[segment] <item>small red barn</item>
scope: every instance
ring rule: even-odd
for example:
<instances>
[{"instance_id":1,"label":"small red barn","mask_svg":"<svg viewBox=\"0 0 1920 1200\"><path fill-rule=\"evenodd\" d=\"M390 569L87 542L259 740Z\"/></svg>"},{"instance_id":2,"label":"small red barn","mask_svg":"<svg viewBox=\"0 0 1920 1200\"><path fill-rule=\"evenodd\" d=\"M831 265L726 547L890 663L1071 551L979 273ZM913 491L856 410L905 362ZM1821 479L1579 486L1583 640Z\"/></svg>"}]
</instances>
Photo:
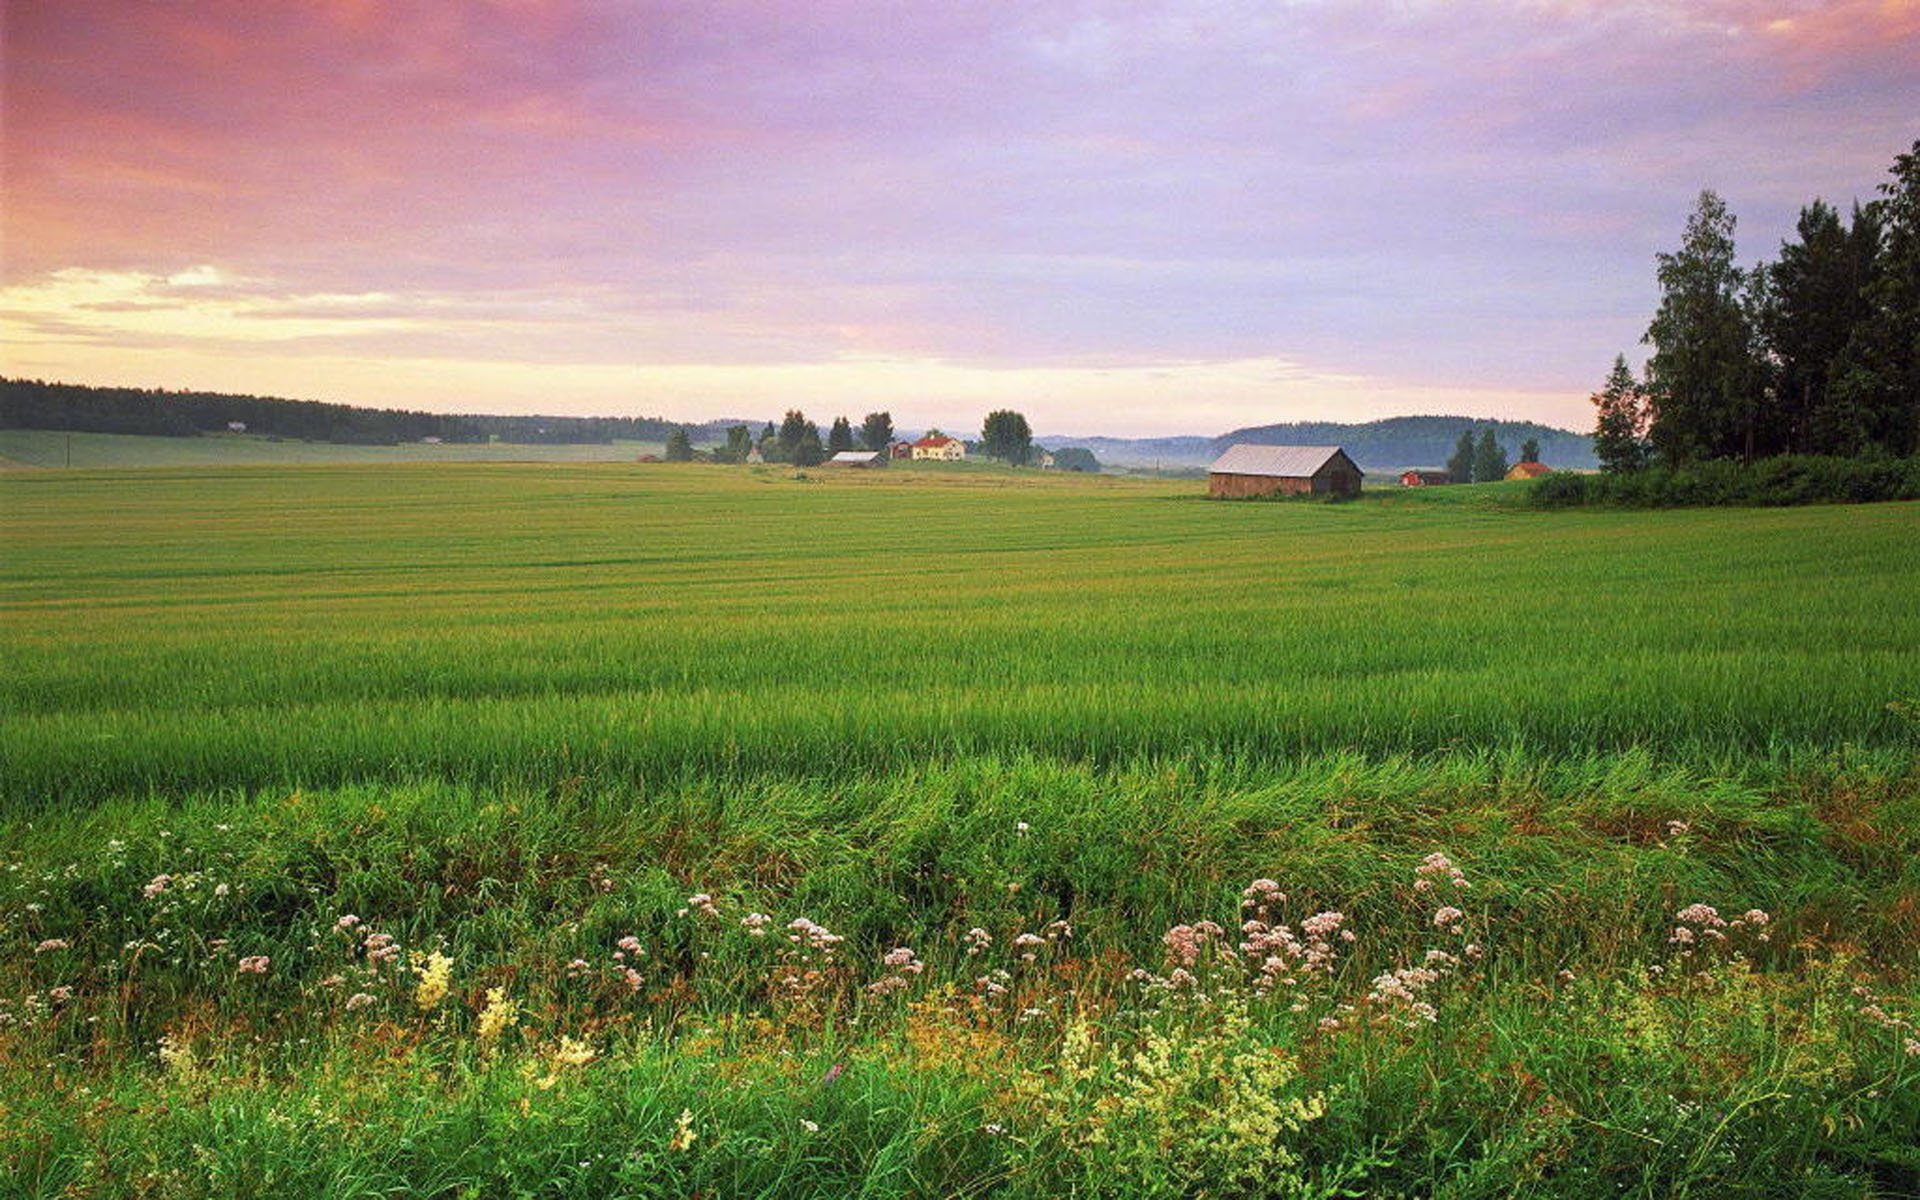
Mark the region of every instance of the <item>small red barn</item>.
<instances>
[{"instance_id":1,"label":"small red barn","mask_svg":"<svg viewBox=\"0 0 1920 1200\"><path fill-rule=\"evenodd\" d=\"M1411 469L1401 472L1400 484L1407 487L1436 486L1452 483L1450 472L1438 470L1420 470Z\"/></svg>"}]
</instances>

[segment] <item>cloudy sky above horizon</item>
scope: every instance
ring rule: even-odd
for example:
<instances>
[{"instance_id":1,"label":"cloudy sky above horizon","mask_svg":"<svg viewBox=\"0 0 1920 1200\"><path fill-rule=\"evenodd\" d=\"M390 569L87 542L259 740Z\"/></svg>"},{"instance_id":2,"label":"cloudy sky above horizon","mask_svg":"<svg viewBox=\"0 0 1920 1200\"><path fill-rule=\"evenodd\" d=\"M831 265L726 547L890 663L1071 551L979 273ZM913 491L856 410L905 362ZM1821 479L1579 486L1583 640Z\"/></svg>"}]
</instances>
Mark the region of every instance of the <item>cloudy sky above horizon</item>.
<instances>
[{"instance_id":1,"label":"cloudy sky above horizon","mask_svg":"<svg viewBox=\"0 0 1920 1200\"><path fill-rule=\"evenodd\" d=\"M1920 133L1920 1L1569 0L898 4L840 2L591 3L584 0L8 1L2 20L0 319L6 373L87 383L200 388L439 410L765 417L797 405L819 420L886 407L903 427L974 428L987 408L1017 407L1046 433L1214 433L1253 423L1445 411L1589 426L1587 401L1617 351L1633 357L1655 301L1653 255L1673 248L1698 190L1715 188L1739 215L1742 259L1772 258L1804 202L1866 200Z\"/></svg>"}]
</instances>

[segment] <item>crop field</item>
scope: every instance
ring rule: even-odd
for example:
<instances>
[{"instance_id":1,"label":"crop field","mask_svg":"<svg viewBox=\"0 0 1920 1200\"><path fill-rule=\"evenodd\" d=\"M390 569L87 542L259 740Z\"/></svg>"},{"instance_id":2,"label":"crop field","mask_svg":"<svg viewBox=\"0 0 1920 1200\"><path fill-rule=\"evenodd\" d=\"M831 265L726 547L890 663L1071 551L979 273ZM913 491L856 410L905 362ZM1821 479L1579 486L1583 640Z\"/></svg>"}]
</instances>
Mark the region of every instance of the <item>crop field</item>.
<instances>
[{"instance_id":1,"label":"crop field","mask_svg":"<svg viewBox=\"0 0 1920 1200\"><path fill-rule=\"evenodd\" d=\"M618 441L603 444L421 443L370 445L308 441L253 435L215 435L195 437L170 437L0 428L0 467L32 467L89 469L135 467L234 467L255 465L352 464L554 461L559 462L633 461L643 454L662 455L664 442Z\"/></svg>"},{"instance_id":2,"label":"crop field","mask_svg":"<svg viewBox=\"0 0 1920 1200\"><path fill-rule=\"evenodd\" d=\"M1516 484L1370 493L1358 503L1211 503L1193 482L901 469L870 473L601 463L402 463L0 472L0 1193L29 1196L1920 1195L1920 505L1540 513Z\"/></svg>"}]
</instances>

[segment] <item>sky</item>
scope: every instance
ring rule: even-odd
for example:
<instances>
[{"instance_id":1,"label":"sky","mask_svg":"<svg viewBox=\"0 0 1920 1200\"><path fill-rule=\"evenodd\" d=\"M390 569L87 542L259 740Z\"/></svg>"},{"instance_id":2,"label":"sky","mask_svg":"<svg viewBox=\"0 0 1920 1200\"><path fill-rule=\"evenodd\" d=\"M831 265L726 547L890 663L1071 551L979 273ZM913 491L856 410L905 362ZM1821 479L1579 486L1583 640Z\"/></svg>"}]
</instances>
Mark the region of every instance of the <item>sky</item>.
<instances>
[{"instance_id":1,"label":"sky","mask_svg":"<svg viewBox=\"0 0 1920 1200\"><path fill-rule=\"evenodd\" d=\"M819 421L886 408L900 427L974 430L989 409L1016 408L1041 432L1146 436L1421 412L1497 416L1583 429L1614 354L1633 358L1657 300L1654 255L1675 248L1699 190L1716 189L1738 215L1742 259L1774 258L1803 203L1866 200L1920 135L1920 0L1670 0L1197 0L1193 3L465 0L5 0L0 18L0 373L81 383L220 390L427 410L765 418L797 406Z\"/></svg>"}]
</instances>

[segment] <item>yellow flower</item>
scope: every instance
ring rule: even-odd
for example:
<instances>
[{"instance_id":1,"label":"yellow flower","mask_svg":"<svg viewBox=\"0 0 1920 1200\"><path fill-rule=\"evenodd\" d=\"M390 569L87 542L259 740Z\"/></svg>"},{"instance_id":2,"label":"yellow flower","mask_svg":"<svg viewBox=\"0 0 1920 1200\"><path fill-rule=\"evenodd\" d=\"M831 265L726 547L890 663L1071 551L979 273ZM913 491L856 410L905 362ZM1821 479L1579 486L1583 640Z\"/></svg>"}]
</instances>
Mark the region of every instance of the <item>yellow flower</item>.
<instances>
[{"instance_id":1,"label":"yellow flower","mask_svg":"<svg viewBox=\"0 0 1920 1200\"><path fill-rule=\"evenodd\" d=\"M692 1129L693 1115L689 1109L683 1109L676 1123L676 1129L669 1143L669 1149L674 1152L684 1152L688 1150L699 1135Z\"/></svg>"},{"instance_id":2,"label":"yellow flower","mask_svg":"<svg viewBox=\"0 0 1920 1200\"><path fill-rule=\"evenodd\" d=\"M438 1005L449 993L452 959L440 951L433 951L422 960L416 959L415 970L419 977L415 995L416 1005L423 1010L430 1010Z\"/></svg>"},{"instance_id":3,"label":"yellow flower","mask_svg":"<svg viewBox=\"0 0 1920 1200\"><path fill-rule=\"evenodd\" d=\"M519 1012L518 1002L506 998L503 986L488 989L486 1006L479 1016L477 1032L482 1044L491 1044L502 1034L517 1023Z\"/></svg>"}]
</instances>

